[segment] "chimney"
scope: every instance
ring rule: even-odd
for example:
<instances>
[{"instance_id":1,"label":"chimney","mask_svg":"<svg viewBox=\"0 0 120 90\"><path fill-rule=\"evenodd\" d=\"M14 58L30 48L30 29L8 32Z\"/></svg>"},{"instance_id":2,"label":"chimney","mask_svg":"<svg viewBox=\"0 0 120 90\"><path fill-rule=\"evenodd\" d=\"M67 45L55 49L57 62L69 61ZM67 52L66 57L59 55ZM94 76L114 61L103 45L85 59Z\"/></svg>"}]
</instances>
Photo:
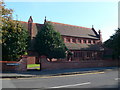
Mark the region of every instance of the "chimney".
<instances>
[{"instance_id":1,"label":"chimney","mask_svg":"<svg viewBox=\"0 0 120 90\"><path fill-rule=\"evenodd\" d=\"M101 43L102 41L102 37L101 30L98 31L99 35L99 39Z\"/></svg>"},{"instance_id":2,"label":"chimney","mask_svg":"<svg viewBox=\"0 0 120 90\"><path fill-rule=\"evenodd\" d=\"M46 20L46 16L45 15L44 23L45 25Z\"/></svg>"},{"instance_id":3,"label":"chimney","mask_svg":"<svg viewBox=\"0 0 120 90\"><path fill-rule=\"evenodd\" d=\"M32 37L32 31L33 33L32 29L33 30L32 26L33 20L31 15L28 21L28 29L31 39Z\"/></svg>"}]
</instances>

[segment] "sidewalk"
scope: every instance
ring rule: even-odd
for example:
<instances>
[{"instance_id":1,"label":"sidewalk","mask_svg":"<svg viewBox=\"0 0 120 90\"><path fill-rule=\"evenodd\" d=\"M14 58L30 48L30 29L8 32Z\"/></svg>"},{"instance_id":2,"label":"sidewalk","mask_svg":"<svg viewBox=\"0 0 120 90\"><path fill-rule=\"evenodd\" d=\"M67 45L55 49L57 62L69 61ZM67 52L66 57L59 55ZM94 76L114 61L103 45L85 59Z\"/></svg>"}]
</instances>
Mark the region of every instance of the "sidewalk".
<instances>
[{"instance_id":1,"label":"sidewalk","mask_svg":"<svg viewBox=\"0 0 120 90\"><path fill-rule=\"evenodd\" d=\"M36 77L51 76L66 75L77 74L88 73L99 72L111 70L118 70L118 67L104 67L100 68L90 68L76 69L70 69L56 70L47 70L39 71L35 70L37 71L33 70L35 71L20 72L16 72L10 73L8 72L4 73L0 73L0 78L27 78Z\"/></svg>"}]
</instances>

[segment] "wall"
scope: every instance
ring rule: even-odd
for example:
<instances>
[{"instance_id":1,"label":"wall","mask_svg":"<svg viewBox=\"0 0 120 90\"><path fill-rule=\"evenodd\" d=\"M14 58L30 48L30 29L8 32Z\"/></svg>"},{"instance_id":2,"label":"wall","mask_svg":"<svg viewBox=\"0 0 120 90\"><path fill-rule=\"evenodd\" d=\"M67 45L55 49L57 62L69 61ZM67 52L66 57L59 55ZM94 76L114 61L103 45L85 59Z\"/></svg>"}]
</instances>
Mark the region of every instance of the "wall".
<instances>
[{"instance_id":1,"label":"wall","mask_svg":"<svg viewBox=\"0 0 120 90\"><path fill-rule=\"evenodd\" d=\"M22 59L17 63L19 64L16 69L16 71L21 71L19 72L26 71L27 71L27 56L23 56Z\"/></svg>"},{"instance_id":2,"label":"wall","mask_svg":"<svg viewBox=\"0 0 120 90\"><path fill-rule=\"evenodd\" d=\"M14 72L18 72L27 71L27 56L23 56L21 60L19 62L13 61L0 61L0 65L3 67L0 67L0 71L3 72L1 71L5 72L3 71L7 72L5 71ZM13 64L15 65L10 65ZM8 66L8 64L9 64L9 65Z\"/></svg>"},{"instance_id":3,"label":"wall","mask_svg":"<svg viewBox=\"0 0 120 90\"><path fill-rule=\"evenodd\" d=\"M93 44L96 44L100 42L100 40L96 40L87 38L76 37L70 36L63 36L62 34L62 37L65 43L76 43L81 44L79 43L83 44L84 42L84 40L86 40L86 44L90 44L89 43L88 41L90 40L92 45ZM75 39L75 42L72 41L72 39ZM70 41L67 41L67 39L70 39ZM81 40L81 42L78 41Z\"/></svg>"},{"instance_id":4,"label":"wall","mask_svg":"<svg viewBox=\"0 0 120 90\"><path fill-rule=\"evenodd\" d=\"M58 61L53 62L49 62L45 60L45 58L40 59L42 60L41 63L41 70L50 70L61 69L65 69L80 68L87 68L98 67L102 67L117 66L118 65L118 61L108 60L96 60L82 61L70 61L56 62Z\"/></svg>"},{"instance_id":5,"label":"wall","mask_svg":"<svg viewBox=\"0 0 120 90\"><path fill-rule=\"evenodd\" d=\"M65 69L80 68L85 68L100 67L105 67L114 66L118 66L118 62L120 66L120 59L119 62L116 60L91 60L77 61L56 61L50 62L46 60L46 57L41 57L41 69L44 70L50 70L61 69ZM23 71L27 71L27 57L23 57L19 62L7 62L1 61L0 64L2 64L2 67L0 67L1 72L2 70L5 71L18 71L22 72ZM7 63L16 63L20 65L7 65Z\"/></svg>"},{"instance_id":6,"label":"wall","mask_svg":"<svg viewBox=\"0 0 120 90\"><path fill-rule=\"evenodd\" d=\"M28 57L27 60L27 64L35 64L36 62L36 58L34 57Z\"/></svg>"},{"instance_id":7,"label":"wall","mask_svg":"<svg viewBox=\"0 0 120 90\"><path fill-rule=\"evenodd\" d=\"M4 71L2 72L7 71L16 71L17 66L13 65L15 66L11 65L7 65L7 63L2 63L1 62L2 66L0 69L1 72Z\"/></svg>"}]
</instances>

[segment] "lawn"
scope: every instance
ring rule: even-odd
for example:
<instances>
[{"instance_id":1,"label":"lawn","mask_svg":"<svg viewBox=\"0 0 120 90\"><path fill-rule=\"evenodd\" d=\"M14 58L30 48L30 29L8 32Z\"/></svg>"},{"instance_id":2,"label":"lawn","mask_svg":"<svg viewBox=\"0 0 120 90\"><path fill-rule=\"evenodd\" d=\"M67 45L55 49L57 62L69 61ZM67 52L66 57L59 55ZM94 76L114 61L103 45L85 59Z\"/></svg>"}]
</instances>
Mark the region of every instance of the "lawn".
<instances>
[{"instance_id":1,"label":"lawn","mask_svg":"<svg viewBox=\"0 0 120 90\"><path fill-rule=\"evenodd\" d=\"M40 69L40 67L40 64L29 64L28 63L27 68L39 67L39 68L35 68L37 69Z\"/></svg>"}]
</instances>

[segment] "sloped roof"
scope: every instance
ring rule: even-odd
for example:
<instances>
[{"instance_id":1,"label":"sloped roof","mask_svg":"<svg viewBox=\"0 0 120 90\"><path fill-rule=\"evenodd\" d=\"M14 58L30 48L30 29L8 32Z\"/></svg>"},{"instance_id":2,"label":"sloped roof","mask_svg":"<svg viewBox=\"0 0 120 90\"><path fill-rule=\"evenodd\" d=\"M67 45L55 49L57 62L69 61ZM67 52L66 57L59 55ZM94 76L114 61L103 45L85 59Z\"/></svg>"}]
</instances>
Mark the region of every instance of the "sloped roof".
<instances>
[{"instance_id":1,"label":"sloped roof","mask_svg":"<svg viewBox=\"0 0 120 90\"><path fill-rule=\"evenodd\" d=\"M35 37L37 33L41 28L43 24L33 23L32 24L32 30L33 28L32 36ZM20 22L23 27L24 28L28 30L28 22L20 21Z\"/></svg>"},{"instance_id":2,"label":"sloped roof","mask_svg":"<svg viewBox=\"0 0 120 90\"><path fill-rule=\"evenodd\" d=\"M28 29L28 23L23 21L20 21L20 23L23 27L24 29Z\"/></svg>"},{"instance_id":3,"label":"sloped roof","mask_svg":"<svg viewBox=\"0 0 120 90\"><path fill-rule=\"evenodd\" d=\"M70 43L65 43L66 47L71 50L94 50L92 51L97 50L95 51L99 50L98 51L103 49L103 47L99 45L95 44L84 44Z\"/></svg>"},{"instance_id":4,"label":"sloped roof","mask_svg":"<svg viewBox=\"0 0 120 90\"><path fill-rule=\"evenodd\" d=\"M51 22L54 27L55 30L58 31L61 35L70 36L79 37L86 38L95 39L99 39L99 36L95 30L90 28L83 27L71 25L60 23L55 22ZM65 43L66 47L71 50L101 50L102 48L98 45L94 44L96 45L90 44L83 44L69 43ZM40 28L45 24L32 23L33 27L31 28L33 28L33 32L31 33L33 33L33 37L35 37L38 31L42 29ZM28 29L28 22L26 22L20 21L20 22L25 29ZM32 46L28 49L30 50L34 50L33 45L31 45ZM34 42L34 41L33 39L31 43L33 44Z\"/></svg>"},{"instance_id":5,"label":"sloped roof","mask_svg":"<svg viewBox=\"0 0 120 90\"><path fill-rule=\"evenodd\" d=\"M49 21L47 22L51 22L54 27L54 29L60 33L61 35L68 36L80 37L85 38L95 39L99 39L99 36L95 30L91 28L89 28L78 26L66 24L54 22ZM41 28L43 25L44 24L32 23L33 27L33 36L35 37L37 33ZM26 22L20 21L20 22L23 26L24 28L28 29L28 23Z\"/></svg>"},{"instance_id":6,"label":"sloped roof","mask_svg":"<svg viewBox=\"0 0 120 90\"><path fill-rule=\"evenodd\" d=\"M51 22L54 27L54 29L60 33L61 35L70 36L78 37L87 38L95 39L99 39L99 36L96 31L91 28L88 28L79 26L71 25L60 23L55 22Z\"/></svg>"}]
</instances>

